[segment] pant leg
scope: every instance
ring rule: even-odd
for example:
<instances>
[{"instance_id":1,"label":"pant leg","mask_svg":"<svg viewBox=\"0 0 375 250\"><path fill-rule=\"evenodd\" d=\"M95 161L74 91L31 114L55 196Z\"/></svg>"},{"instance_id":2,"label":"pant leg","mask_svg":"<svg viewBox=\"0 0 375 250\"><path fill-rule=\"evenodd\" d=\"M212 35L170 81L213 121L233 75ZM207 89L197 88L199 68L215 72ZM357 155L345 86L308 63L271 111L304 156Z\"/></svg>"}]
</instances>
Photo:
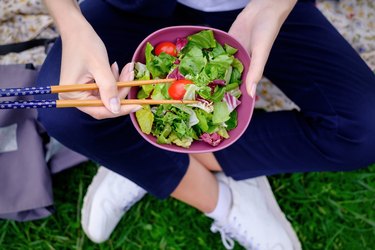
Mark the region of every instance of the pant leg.
<instances>
[{"instance_id":1,"label":"pant leg","mask_svg":"<svg viewBox=\"0 0 375 250\"><path fill-rule=\"evenodd\" d=\"M226 149L215 154L226 173L237 179L249 178L255 176L297 172L350 170L366 166L375 161L375 76L354 50L316 8L313 3L303 3L299 2L287 19L280 32L272 49L264 74L301 108L300 112L294 111L268 112L255 112L248 129L238 142Z\"/></svg>"},{"instance_id":2,"label":"pant leg","mask_svg":"<svg viewBox=\"0 0 375 250\"><path fill-rule=\"evenodd\" d=\"M157 197L162 198L169 196L185 174L188 164L188 159L187 155L169 152L155 147L144 140L134 128L128 116L111 119L97 120L76 109L47 109L39 111L39 119L47 130L49 134L70 148L122 175L127 177ZM128 14L111 6L103 1L97 0L87 0L80 6L83 13L103 40L108 50L109 56L111 62L117 61L121 67L129 61L137 45L151 32L168 23L166 19L137 17L133 14ZM58 40L47 57L39 75L37 82L39 86L55 85L59 82L61 51L61 40Z\"/></svg>"}]
</instances>

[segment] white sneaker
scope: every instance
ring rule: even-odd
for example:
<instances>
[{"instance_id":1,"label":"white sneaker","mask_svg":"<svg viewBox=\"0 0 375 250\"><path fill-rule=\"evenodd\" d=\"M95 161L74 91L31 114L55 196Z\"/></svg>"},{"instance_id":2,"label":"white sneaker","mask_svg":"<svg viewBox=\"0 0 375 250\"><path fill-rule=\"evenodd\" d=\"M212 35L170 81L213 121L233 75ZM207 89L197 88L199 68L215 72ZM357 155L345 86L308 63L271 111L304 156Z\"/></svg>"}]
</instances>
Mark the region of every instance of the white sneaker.
<instances>
[{"instance_id":1,"label":"white sneaker","mask_svg":"<svg viewBox=\"0 0 375 250\"><path fill-rule=\"evenodd\" d=\"M226 221L215 221L210 228L213 233L220 232L223 243L226 249L233 249L235 240L247 249L256 250L301 250L301 245L291 225L278 205L271 188L266 177L261 177L240 181L236 181L231 178L226 176L222 172L216 175L218 180L228 185L232 192L232 207Z\"/></svg>"},{"instance_id":2,"label":"white sneaker","mask_svg":"<svg viewBox=\"0 0 375 250\"><path fill-rule=\"evenodd\" d=\"M146 193L146 191L126 178L103 167L99 167L98 171L88 189L83 201L83 206L81 212L81 221L82 227L88 238L97 243L105 242L110 236L112 232L124 214L129 210L131 206L141 199Z\"/></svg>"}]
</instances>

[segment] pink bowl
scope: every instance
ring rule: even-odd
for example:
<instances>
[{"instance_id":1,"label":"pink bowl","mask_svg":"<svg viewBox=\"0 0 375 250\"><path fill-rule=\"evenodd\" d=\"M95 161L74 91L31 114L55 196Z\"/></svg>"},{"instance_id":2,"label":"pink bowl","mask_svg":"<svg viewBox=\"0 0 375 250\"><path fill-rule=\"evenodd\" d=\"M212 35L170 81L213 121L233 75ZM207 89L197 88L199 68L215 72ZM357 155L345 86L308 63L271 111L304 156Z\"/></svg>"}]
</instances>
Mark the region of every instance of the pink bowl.
<instances>
[{"instance_id":1,"label":"pink bowl","mask_svg":"<svg viewBox=\"0 0 375 250\"><path fill-rule=\"evenodd\" d=\"M162 144L158 144L154 136L145 134L141 131L134 113L130 113L131 120L137 130L145 140L159 148L180 153L201 153L214 152L225 148L237 141L247 128L251 119L253 112L255 100L248 95L246 91L245 78L249 68L250 62L250 57L242 45L234 38L227 33L220 30L202 26L173 26L158 30L151 34L142 41L136 50L131 61L145 63L145 48L148 41L155 47L158 43L166 41L175 42L178 37L185 37L203 30L209 29L213 31L215 39L222 45L227 44L239 50L234 56L244 64L244 71L242 77L242 83L240 87L243 94L240 98L241 104L237 107L238 117L238 126L234 129L228 132L230 137L230 138L224 140L218 145L214 147L202 141L194 141L189 148L184 148L174 145ZM131 99L135 99L138 91L138 87L132 87L128 96Z\"/></svg>"}]
</instances>

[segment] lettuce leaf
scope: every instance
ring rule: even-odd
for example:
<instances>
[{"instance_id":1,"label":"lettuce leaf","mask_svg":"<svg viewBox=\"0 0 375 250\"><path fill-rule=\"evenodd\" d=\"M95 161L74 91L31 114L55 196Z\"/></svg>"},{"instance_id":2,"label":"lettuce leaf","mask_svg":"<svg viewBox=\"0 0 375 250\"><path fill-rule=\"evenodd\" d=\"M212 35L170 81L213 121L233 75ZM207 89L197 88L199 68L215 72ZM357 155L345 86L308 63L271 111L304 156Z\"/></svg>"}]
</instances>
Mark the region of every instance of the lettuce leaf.
<instances>
[{"instance_id":1,"label":"lettuce leaf","mask_svg":"<svg viewBox=\"0 0 375 250\"><path fill-rule=\"evenodd\" d=\"M207 59L203 56L202 50L201 50L197 47L192 47L188 53L181 59L179 67L180 72L184 75L189 75L193 76L198 75L206 64L207 63Z\"/></svg>"},{"instance_id":2,"label":"lettuce leaf","mask_svg":"<svg viewBox=\"0 0 375 250\"><path fill-rule=\"evenodd\" d=\"M225 51L230 55L234 55L238 50L235 48L227 44L225 44L224 47L225 47Z\"/></svg>"},{"instance_id":3,"label":"lettuce leaf","mask_svg":"<svg viewBox=\"0 0 375 250\"><path fill-rule=\"evenodd\" d=\"M154 116L151 111L149 106L147 105L141 109L137 111L136 112L136 117L139 125L143 133L148 134L152 133L151 132L154 119Z\"/></svg>"},{"instance_id":4,"label":"lettuce leaf","mask_svg":"<svg viewBox=\"0 0 375 250\"><path fill-rule=\"evenodd\" d=\"M169 72L171 67L174 65L175 57L172 56L163 52L158 56L153 56L151 60L146 63L147 68L151 73L153 78L162 78L166 77Z\"/></svg>"},{"instance_id":5,"label":"lettuce leaf","mask_svg":"<svg viewBox=\"0 0 375 250\"><path fill-rule=\"evenodd\" d=\"M188 41L193 43L200 48L212 48L216 47L216 41L212 30L204 30L190 36L188 36Z\"/></svg>"},{"instance_id":6,"label":"lettuce leaf","mask_svg":"<svg viewBox=\"0 0 375 250\"><path fill-rule=\"evenodd\" d=\"M224 102L217 102L215 103L214 104L214 110L212 120L214 124L220 124L225 122L230 119L228 107L226 103Z\"/></svg>"}]
</instances>

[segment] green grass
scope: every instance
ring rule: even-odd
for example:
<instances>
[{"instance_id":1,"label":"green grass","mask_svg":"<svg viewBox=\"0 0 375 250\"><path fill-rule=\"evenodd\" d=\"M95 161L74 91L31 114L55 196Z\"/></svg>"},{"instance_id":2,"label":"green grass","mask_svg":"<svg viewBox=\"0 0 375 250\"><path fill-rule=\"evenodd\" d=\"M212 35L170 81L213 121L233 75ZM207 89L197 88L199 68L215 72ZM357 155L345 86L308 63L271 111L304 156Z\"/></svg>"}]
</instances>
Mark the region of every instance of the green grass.
<instances>
[{"instance_id":1,"label":"green grass","mask_svg":"<svg viewBox=\"0 0 375 250\"><path fill-rule=\"evenodd\" d=\"M56 211L52 216L38 221L21 223L9 221L0 221L0 250L25 249L124 249L129 250L144 249L148 250L159 249L210 249L218 250L223 249L219 235L210 233L209 229L211 221L195 210L177 201L170 199L163 201L158 200L148 195L125 215L109 241L98 245L91 242L85 236L80 226L80 209L86 189L96 171L95 165L91 163L87 163L54 176L54 192ZM371 250L375 249L375 164L367 168L353 172L339 173L313 173L273 176L270 180L280 205L292 223L303 245L304 249ZM243 249L236 244L236 249Z\"/></svg>"}]
</instances>

